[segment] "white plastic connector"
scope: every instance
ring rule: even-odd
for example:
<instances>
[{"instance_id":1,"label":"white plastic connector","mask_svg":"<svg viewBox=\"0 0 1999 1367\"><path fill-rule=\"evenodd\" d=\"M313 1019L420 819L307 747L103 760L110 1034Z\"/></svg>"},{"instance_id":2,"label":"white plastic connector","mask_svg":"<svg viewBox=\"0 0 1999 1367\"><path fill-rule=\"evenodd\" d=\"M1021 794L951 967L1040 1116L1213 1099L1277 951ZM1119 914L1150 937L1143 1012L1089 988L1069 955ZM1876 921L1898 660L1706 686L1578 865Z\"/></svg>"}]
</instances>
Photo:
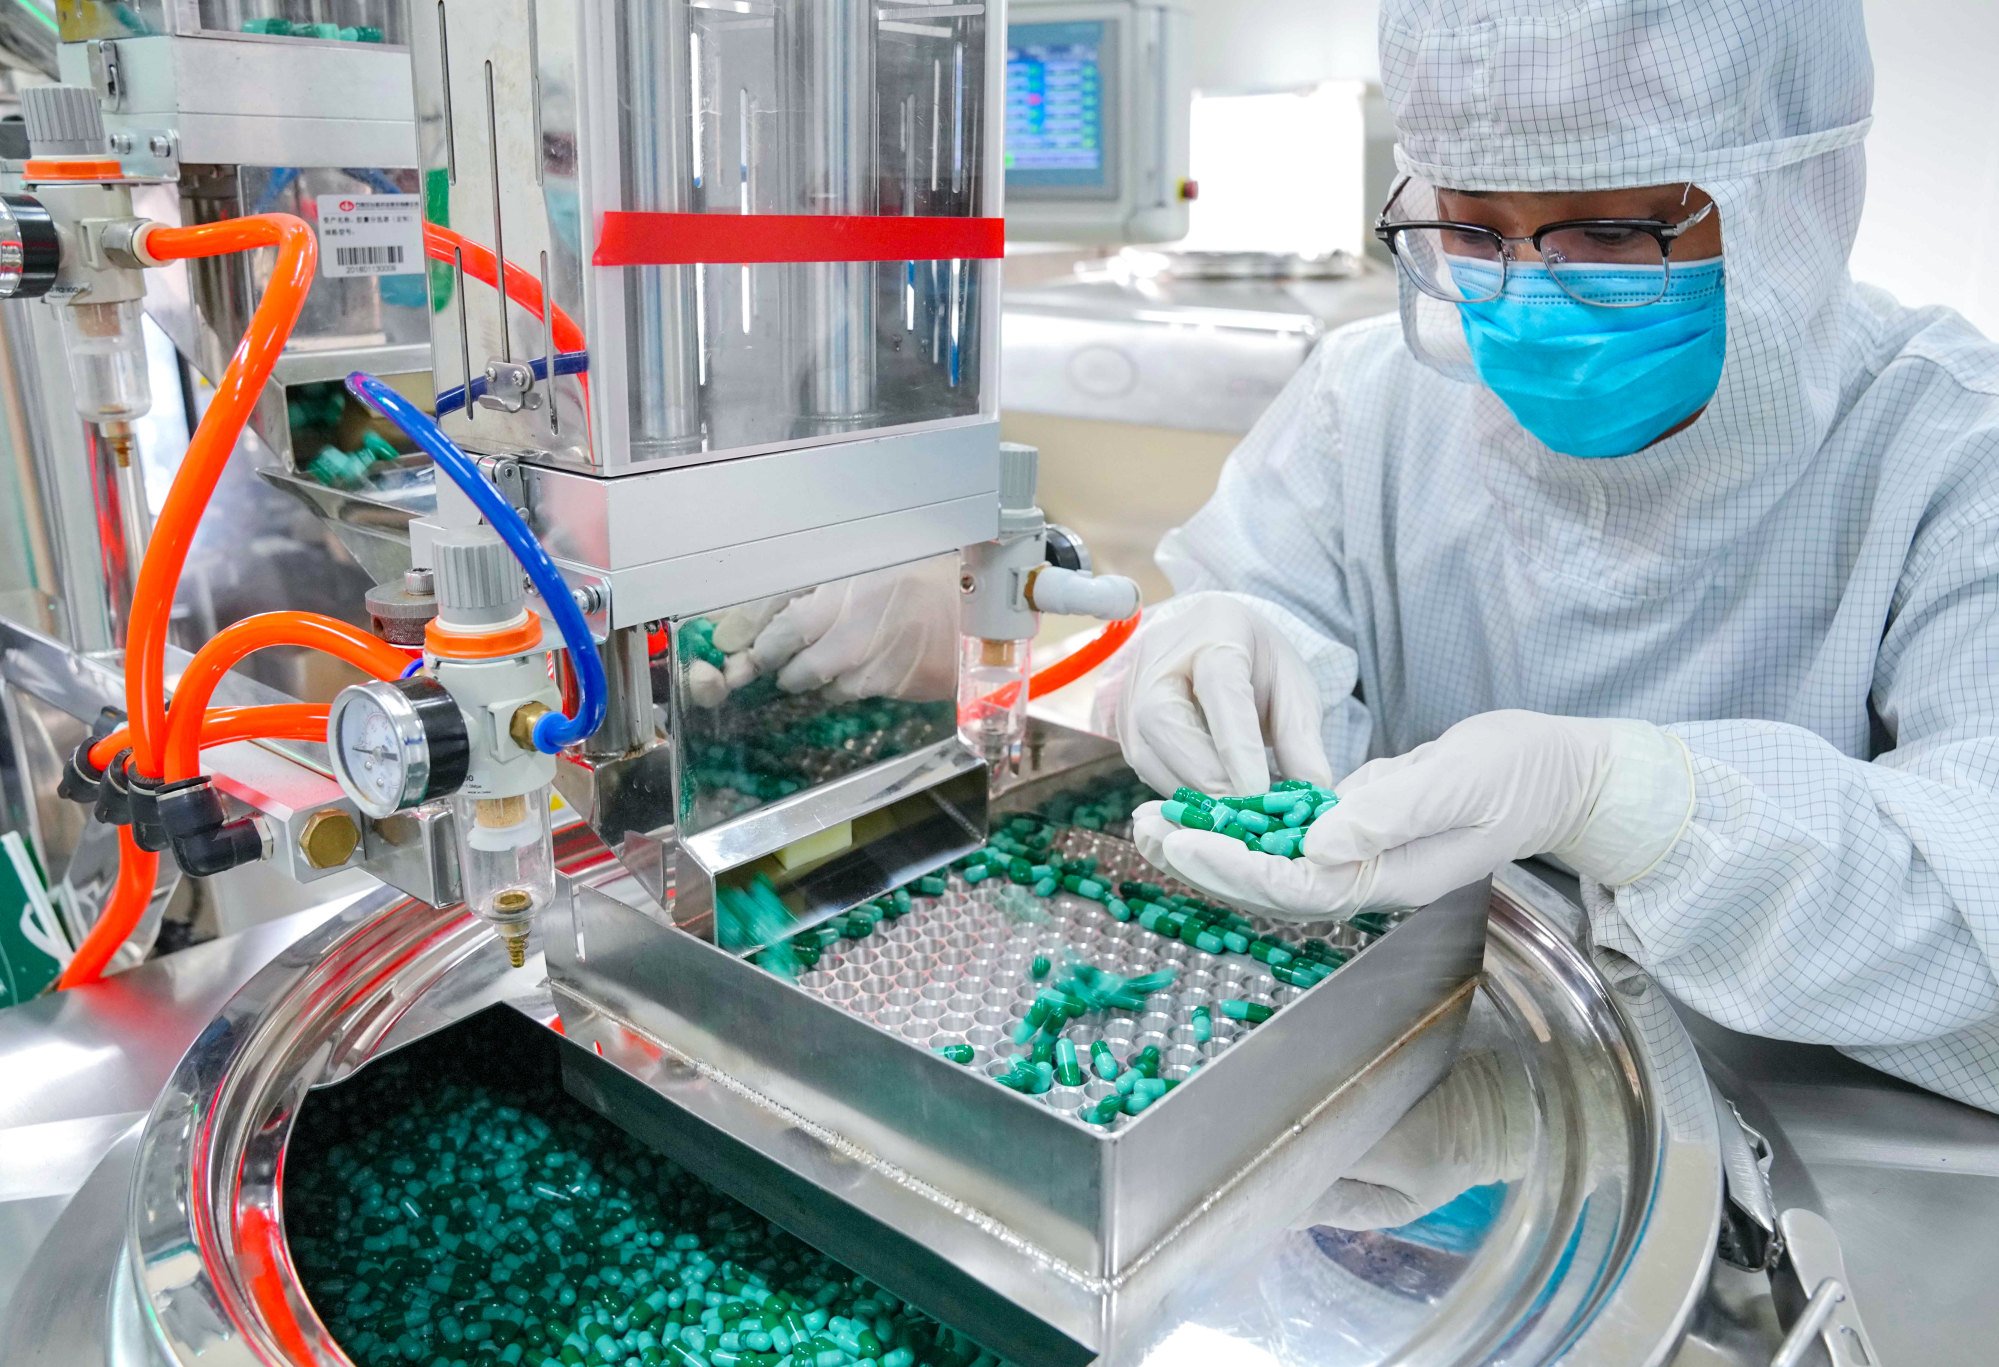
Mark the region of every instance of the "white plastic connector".
<instances>
[{"instance_id":1,"label":"white plastic connector","mask_svg":"<svg viewBox=\"0 0 1999 1367\"><path fill-rule=\"evenodd\" d=\"M1054 566L1046 566L1035 572L1027 584L1028 601L1036 611L1089 616L1108 621L1121 621L1135 614L1141 606L1141 591L1134 580L1119 575L1089 575Z\"/></svg>"}]
</instances>

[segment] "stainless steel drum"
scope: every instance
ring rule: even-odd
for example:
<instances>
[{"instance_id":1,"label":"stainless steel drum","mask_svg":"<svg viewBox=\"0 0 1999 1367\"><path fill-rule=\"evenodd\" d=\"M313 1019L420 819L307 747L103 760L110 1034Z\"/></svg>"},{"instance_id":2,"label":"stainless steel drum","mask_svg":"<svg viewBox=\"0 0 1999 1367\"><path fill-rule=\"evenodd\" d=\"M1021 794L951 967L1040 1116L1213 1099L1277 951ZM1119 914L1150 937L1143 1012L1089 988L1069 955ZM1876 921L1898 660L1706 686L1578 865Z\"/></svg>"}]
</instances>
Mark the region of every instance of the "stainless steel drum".
<instances>
[{"instance_id":1,"label":"stainless steel drum","mask_svg":"<svg viewBox=\"0 0 1999 1367\"><path fill-rule=\"evenodd\" d=\"M1768 1362L1778 1336L1764 1281L1716 1268L1716 1232L1723 1201L1723 1155L1709 1084L1688 1037L1657 988L1635 973L1614 985L1573 943L1573 907L1534 875L1515 868L1496 881L1490 949L1467 1048L1493 1051L1534 1099L1533 1156L1507 1182L1483 1226L1455 1248L1326 1226L1292 1230L1249 1257L1236 1277L1182 1297L1143 1357L1149 1367L1181 1363L1677 1363ZM0 1338L9 1364L164 1363L225 1367L280 1363L346 1364L299 1285L283 1239L282 1165L293 1119L308 1089L341 1079L372 1058L502 1000L545 1022L553 1017L538 965L510 974L485 929L467 916L381 895L351 906L284 950L224 1006L178 1066L139 1136L113 1151L58 1223L18 1293Z\"/></svg>"}]
</instances>

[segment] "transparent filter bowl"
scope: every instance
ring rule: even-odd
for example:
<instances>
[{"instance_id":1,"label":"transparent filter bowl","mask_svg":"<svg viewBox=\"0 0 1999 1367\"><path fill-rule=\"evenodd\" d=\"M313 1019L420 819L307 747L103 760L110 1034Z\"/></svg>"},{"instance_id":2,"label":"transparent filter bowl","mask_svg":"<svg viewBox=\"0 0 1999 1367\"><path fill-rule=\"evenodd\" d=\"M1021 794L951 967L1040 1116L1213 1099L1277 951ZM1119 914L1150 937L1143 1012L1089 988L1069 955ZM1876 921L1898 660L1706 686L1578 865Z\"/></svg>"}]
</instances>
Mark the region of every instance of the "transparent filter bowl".
<instances>
[{"instance_id":1,"label":"transparent filter bowl","mask_svg":"<svg viewBox=\"0 0 1999 1367\"><path fill-rule=\"evenodd\" d=\"M995 788L1019 773L1026 729L1030 651L1030 641L995 640L967 635L961 639L958 709L959 734L964 743L987 762Z\"/></svg>"},{"instance_id":2,"label":"transparent filter bowl","mask_svg":"<svg viewBox=\"0 0 1999 1367\"><path fill-rule=\"evenodd\" d=\"M550 786L544 786L523 795L500 797L474 797L462 791L452 798L465 904L473 913L495 925L516 967L524 961L526 941L533 917L552 904L555 894L555 875L551 833Z\"/></svg>"},{"instance_id":3,"label":"transparent filter bowl","mask_svg":"<svg viewBox=\"0 0 1999 1367\"><path fill-rule=\"evenodd\" d=\"M57 308L77 412L85 419L99 426L117 451L121 465L130 459L131 423L150 411L151 399L146 350L141 322L142 306L138 299L116 302L82 302Z\"/></svg>"}]
</instances>

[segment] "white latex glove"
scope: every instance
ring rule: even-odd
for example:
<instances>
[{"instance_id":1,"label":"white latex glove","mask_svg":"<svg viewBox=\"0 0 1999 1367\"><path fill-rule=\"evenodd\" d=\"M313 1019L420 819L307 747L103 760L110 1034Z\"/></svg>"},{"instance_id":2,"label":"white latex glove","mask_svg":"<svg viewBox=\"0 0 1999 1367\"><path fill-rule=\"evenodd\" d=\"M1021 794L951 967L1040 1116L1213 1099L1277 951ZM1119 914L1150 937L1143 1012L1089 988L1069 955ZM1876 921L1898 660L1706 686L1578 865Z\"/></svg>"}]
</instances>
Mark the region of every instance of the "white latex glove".
<instances>
[{"instance_id":1,"label":"white latex glove","mask_svg":"<svg viewBox=\"0 0 1999 1367\"><path fill-rule=\"evenodd\" d=\"M1321 735L1321 699L1307 664L1273 624L1229 594L1207 593L1192 596L1141 626L1129 648L1133 652L1115 714L1115 731L1126 760L1142 780L1162 794L1184 785L1210 793L1259 793L1271 786L1268 746L1282 775L1329 786L1332 778Z\"/></svg>"},{"instance_id":2,"label":"white latex glove","mask_svg":"<svg viewBox=\"0 0 1999 1367\"><path fill-rule=\"evenodd\" d=\"M720 706L731 694L756 679L758 673L747 652L727 655L723 668L718 668L704 660L695 660L688 665L686 673L686 696L694 706L710 709Z\"/></svg>"},{"instance_id":3,"label":"white latex glove","mask_svg":"<svg viewBox=\"0 0 1999 1367\"><path fill-rule=\"evenodd\" d=\"M1379 1142L1322 1195L1296 1227L1320 1225L1349 1230L1392 1228L1405 1225L1439 1208L1470 1188L1523 1176L1532 1157L1536 1123L1532 1098L1522 1071L1506 1067L1490 1052L1464 1054L1446 1079L1414 1105Z\"/></svg>"},{"instance_id":4,"label":"white latex glove","mask_svg":"<svg viewBox=\"0 0 1999 1367\"><path fill-rule=\"evenodd\" d=\"M1521 858L1548 853L1585 879L1616 888L1641 878L1677 843L1691 815L1694 795L1690 755L1677 737L1646 721L1560 718L1518 710L1475 715L1404 756L1368 762L1337 787L1341 804L1309 828L1300 859L1287 860L1250 851L1234 839L1171 827L1150 807L1135 817L1135 843L1161 868L1225 901L1288 919L1336 919L1364 911L1421 906Z\"/></svg>"},{"instance_id":5,"label":"white latex glove","mask_svg":"<svg viewBox=\"0 0 1999 1367\"><path fill-rule=\"evenodd\" d=\"M960 589L947 564L923 562L879 571L820 587L786 603L750 636L744 657L742 684L759 675L775 673L778 688L793 694L818 689L837 701L883 696L922 701L951 698L956 686ZM748 627L732 623L725 643L723 622L717 622L716 645L727 650ZM731 655L724 682L737 665Z\"/></svg>"},{"instance_id":6,"label":"white latex glove","mask_svg":"<svg viewBox=\"0 0 1999 1367\"><path fill-rule=\"evenodd\" d=\"M711 709L718 706L734 692L760 676L747 651L757 637L798 595L780 594L727 609L715 618L712 642L725 656L724 665L719 668L703 660L692 661L686 669L686 697L695 706Z\"/></svg>"}]
</instances>

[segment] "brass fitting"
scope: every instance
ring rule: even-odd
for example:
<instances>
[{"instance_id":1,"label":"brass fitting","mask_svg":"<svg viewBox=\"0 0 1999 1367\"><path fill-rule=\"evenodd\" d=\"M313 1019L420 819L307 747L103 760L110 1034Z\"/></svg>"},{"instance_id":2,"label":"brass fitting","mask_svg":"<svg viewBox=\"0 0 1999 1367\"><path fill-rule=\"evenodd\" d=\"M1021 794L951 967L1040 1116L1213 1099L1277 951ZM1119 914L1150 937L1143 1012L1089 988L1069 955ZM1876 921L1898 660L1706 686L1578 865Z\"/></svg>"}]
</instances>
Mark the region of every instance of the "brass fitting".
<instances>
[{"instance_id":1,"label":"brass fitting","mask_svg":"<svg viewBox=\"0 0 1999 1367\"><path fill-rule=\"evenodd\" d=\"M552 709L539 702L529 702L518 708L510 719L509 734L516 744L525 750L534 750L533 732L536 725L543 716L549 715Z\"/></svg>"},{"instance_id":2,"label":"brass fitting","mask_svg":"<svg viewBox=\"0 0 1999 1367\"><path fill-rule=\"evenodd\" d=\"M308 864L315 869L326 870L342 866L350 859L360 844L361 832L351 815L343 809L329 808L313 812L299 832L298 845Z\"/></svg>"}]
</instances>

